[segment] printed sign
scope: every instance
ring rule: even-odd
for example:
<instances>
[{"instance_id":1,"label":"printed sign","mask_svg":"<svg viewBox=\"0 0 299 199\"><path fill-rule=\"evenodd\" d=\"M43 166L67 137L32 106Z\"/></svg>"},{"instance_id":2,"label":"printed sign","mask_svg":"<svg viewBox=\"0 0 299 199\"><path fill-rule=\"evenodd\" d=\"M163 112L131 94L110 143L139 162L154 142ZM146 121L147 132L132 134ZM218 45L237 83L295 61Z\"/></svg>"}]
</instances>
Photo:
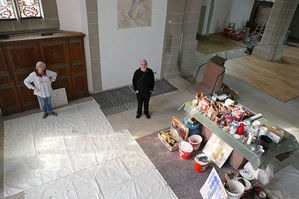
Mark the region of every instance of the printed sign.
<instances>
[{"instance_id":1,"label":"printed sign","mask_svg":"<svg viewBox=\"0 0 299 199\"><path fill-rule=\"evenodd\" d=\"M219 176L215 169L214 167L202 188L200 190L201 196L202 194L203 199L225 199L227 198L227 194Z\"/></svg>"}]
</instances>

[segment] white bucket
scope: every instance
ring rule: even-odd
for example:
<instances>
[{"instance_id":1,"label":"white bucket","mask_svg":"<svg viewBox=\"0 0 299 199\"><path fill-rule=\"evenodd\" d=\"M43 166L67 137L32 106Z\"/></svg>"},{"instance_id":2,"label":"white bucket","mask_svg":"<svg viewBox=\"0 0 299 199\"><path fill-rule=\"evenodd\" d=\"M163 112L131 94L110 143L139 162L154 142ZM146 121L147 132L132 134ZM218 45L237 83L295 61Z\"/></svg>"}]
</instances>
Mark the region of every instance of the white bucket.
<instances>
[{"instance_id":1,"label":"white bucket","mask_svg":"<svg viewBox=\"0 0 299 199\"><path fill-rule=\"evenodd\" d=\"M193 151L197 151L199 148L202 141L202 137L199 135L193 135L188 138L189 143L193 146Z\"/></svg>"},{"instance_id":2,"label":"white bucket","mask_svg":"<svg viewBox=\"0 0 299 199\"><path fill-rule=\"evenodd\" d=\"M235 179L239 181L241 178L245 183L243 196L242 194L242 197L245 197L250 190L251 188L252 190L252 185L249 180L246 179L242 177L238 177L240 178Z\"/></svg>"},{"instance_id":3,"label":"white bucket","mask_svg":"<svg viewBox=\"0 0 299 199\"><path fill-rule=\"evenodd\" d=\"M242 183L237 181L238 180L229 180L227 183L229 187L229 190L226 189L226 191L228 195L227 199L239 199L242 195L244 192L245 188Z\"/></svg>"}]
</instances>

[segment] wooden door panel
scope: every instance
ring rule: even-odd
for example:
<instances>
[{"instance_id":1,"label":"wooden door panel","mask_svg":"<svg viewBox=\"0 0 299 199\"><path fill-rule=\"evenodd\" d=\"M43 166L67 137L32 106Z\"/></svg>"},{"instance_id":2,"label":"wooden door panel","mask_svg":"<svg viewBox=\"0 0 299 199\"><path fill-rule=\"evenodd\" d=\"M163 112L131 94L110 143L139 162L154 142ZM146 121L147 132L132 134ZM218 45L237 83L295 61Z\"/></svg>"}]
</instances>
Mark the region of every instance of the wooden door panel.
<instances>
[{"instance_id":1,"label":"wooden door panel","mask_svg":"<svg viewBox=\"0 0 299 199\"><path fill-rule=\"evenodd\" d=\"M18 42L4 45L3 48L4 54L7 60L7 62L11 70L11 72L16 72L25 70L29 69L34 71L37 61L39 61L41 57L39 52L38 45L37 46L35 42L33 42L26 41L21 43Z\"/></svg>"},{"instance_id":2,"label":"wooden door panel","mask_svg":"<svg viewBox=\"0 0 299 199\"><path fill-rule=\"evenodd\" d=\"M73 62L73 74L84 73L86 73L86 69L85 65L81 62L78 62L74 64Z\"/></svg>"},{"instance_id":3,"label":"wooden door panel","mask_svg":"<svg viewBox=\"0 0 299 199\"><path fill-rule=\"evenodd\" d=\"M69 42L70 46L71 58L72 63L81 62L85 62L84 53L83 39L78 38L76 39L71 39Z\"/></svg>"},{"instance_id":4,"label":"wooden door panel","mask_svg":"<svg viewBox=\"0 0 299 199\"><path fill-rule=\"evenodd\" d=\"M24 79L27 77L28 77L29 74L35 70L31 68L29 69L13 72L11 73L14 78L16 84L22 84L24 83Z\"/></svg>"},{"instance_id":5,"label":"wooden door panel","mask_svg":"<svg viewBox=\"0 0 299 199\"><path fill-rule=\"evenodd\" d=\"M64 64L66 65L55 65L47 67L48 69L53 71L56 72L58 77L63 78L69 76L70 76L71 72L70 73L70 68L69 64Z\"/></svg>"},{"instance_id":6,"label":"wooden door panel","mask_svg":"<svg viewBox=\"0 0 299 199\"><path fill-rule=\"evenodd\" d=\"M18 99L15 95L12 84L7 86L0 86L1 105L1 108L3 108L3 113L6 114L14 113L19 111L20 109L18 101Z\"/></svg>"},{"instance_id":7,"label":"wooden door panel","mask_svg":"<svg viewBox=\"0 0 299 199\"><path fill-rule=\"evenodd\" d=\"M69 57L68 47L67 40L53 40L49 41L46 41L40 42L40 46L41 52L43 59L47 66L60 65L70 64Z\"/></svg>"},{"instance_id":8,"label":"wooden door panel","mask_svg":"<svg viewBox=\"0 0 299 199\"><path fill-rule=\"evenodd\" d=\"M86 75L82 74L77 74L73 76L74 80L74 84L76 88L76 96L78 97L83 95L87 95L88 94L87 83Z\"/></svg>"},{"instance_id":9,"label":"wooden door panel","mask_svg":"<svg viewBox=\"0 0 299 199\"><path fill-rule=\"evenodd\" d=\"M16 85L17 91L20 97L21 101L21 105L24 110L27 110L33 107L36 107L37 105L37 99L35 95L33 94L33 90L28 89L25 85L21 83Z\"/></svg>"}]
</instances>

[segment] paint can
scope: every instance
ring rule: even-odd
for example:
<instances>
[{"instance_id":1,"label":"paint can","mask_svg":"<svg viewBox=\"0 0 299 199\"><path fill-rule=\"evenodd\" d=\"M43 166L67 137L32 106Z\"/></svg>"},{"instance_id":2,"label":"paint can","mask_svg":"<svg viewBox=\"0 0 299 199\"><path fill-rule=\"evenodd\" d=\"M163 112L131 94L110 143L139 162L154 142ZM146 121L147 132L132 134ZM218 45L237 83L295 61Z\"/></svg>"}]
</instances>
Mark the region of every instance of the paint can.
<instances>
[{"instance_id":1,"label":"paint can","mask_svg":"<svg viewBox=\"0 0 299 199\"><path fill-rule=\"evenodd\" d=\"M193 151L193 146L189 143L185 141L181 141L179 144L179 155L182 159L186 160L190 159L192 151Z\"/></svg>"},{"instance_id":2,"label":"paint can","mask_svg":"<svg viewBox=\"0 0 299 199\"><path fill-rule=\"evenodd\" d=\"M199 154L195 157L194 161L195 159L195 164L194 169L195 171L201 173L199 172L204 172L207 168L210 161L210 159L203 153Z\"/></svg>"},{"instance_id":3,"label":"paint can","mask_svg":"<svg viewBox=\"0 0 299 199\"><path fill-rule=\"evenodd\" d=\"M193 146L193 151L197 151L199 148L202 141L202 137L199 135L193 135L188 138L189 143Z\"/></svg>"},{"instance_id":4,"label":"paint can","mask_svg":"<svg viewBox=\"0 0 299 199\"><path fill-rule=\"evenodd\" d=\"M245 189L244 185L240 182L236 180L231 180L227 181L228 188L227 186L226 191L228 195L227 199L239 199L242 195L243 194Z\"/></svg>"}]
</instances>

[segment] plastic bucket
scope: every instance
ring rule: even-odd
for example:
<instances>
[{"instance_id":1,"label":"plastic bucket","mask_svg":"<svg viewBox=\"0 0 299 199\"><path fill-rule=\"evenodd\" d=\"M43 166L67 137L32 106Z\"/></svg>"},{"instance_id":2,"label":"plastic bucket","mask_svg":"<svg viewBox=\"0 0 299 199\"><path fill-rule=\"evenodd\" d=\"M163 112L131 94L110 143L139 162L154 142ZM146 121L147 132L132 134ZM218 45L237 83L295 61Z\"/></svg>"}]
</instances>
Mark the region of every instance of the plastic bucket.
<instances>
[{"instance_id":1,"label":"plastic bucket","mask_svg":"<svg viewBox=\"0 0 299 199\"><path fill-rule=\"evenodd\" d=\"M226 191L228 195L227 199L239 199L242 195L243 194L245 189L244 185L240 182L239 182L236 180L231 180L227 182L227 183L229 187L229 188L226 189Z\"/></svg>"},{"instance_id":2,"label":"plastic bucket","mask_svg":"<svg viewBox=\"0 0 299 199\"><path fill-rule=\"evenodd\" d=\"M245 178L240 177L235 180L238 180L239 182L242 181L245 183L240 182L244 185L244 192L241 197L242 198L244 198L252 188L252 186L249 180L245 179Z\"/></svg>"},{"instance_id":3,"label":"plastic bucket","mask_svg":"<svg viewBox=\"0 0 299 199\"><path fill-rule=\"evenodd\" d=\"M199 148L202 141L202 137L199 135L193 135L188 138L189 143L193 146L193 151L197 151Z\"/></svg>"},{"instance_id":4,"label":"plastic bucket","mask_svg":"<svg viewBox=\"0 0 299 199\"><path fill-rule=\"evenodd\" d=\"M194 170L197 172L204 172L207 168L210 161L210 160L205 154L201 153L202 154L198 154L195 158L194 160L195 160Z\"/></svg>"},{"instance_id":5,"label":"plastic bucket","mask_svg":"<svg viewBox=\"0 0 299 199\"><path fill-rule=\"evenodd\" d=\"M192 151L193 151L193 148L191 144L185 141L181 141L179 144L179 155L182 159L186 160L190 159Z\"/></svg>"}]
</instances>

